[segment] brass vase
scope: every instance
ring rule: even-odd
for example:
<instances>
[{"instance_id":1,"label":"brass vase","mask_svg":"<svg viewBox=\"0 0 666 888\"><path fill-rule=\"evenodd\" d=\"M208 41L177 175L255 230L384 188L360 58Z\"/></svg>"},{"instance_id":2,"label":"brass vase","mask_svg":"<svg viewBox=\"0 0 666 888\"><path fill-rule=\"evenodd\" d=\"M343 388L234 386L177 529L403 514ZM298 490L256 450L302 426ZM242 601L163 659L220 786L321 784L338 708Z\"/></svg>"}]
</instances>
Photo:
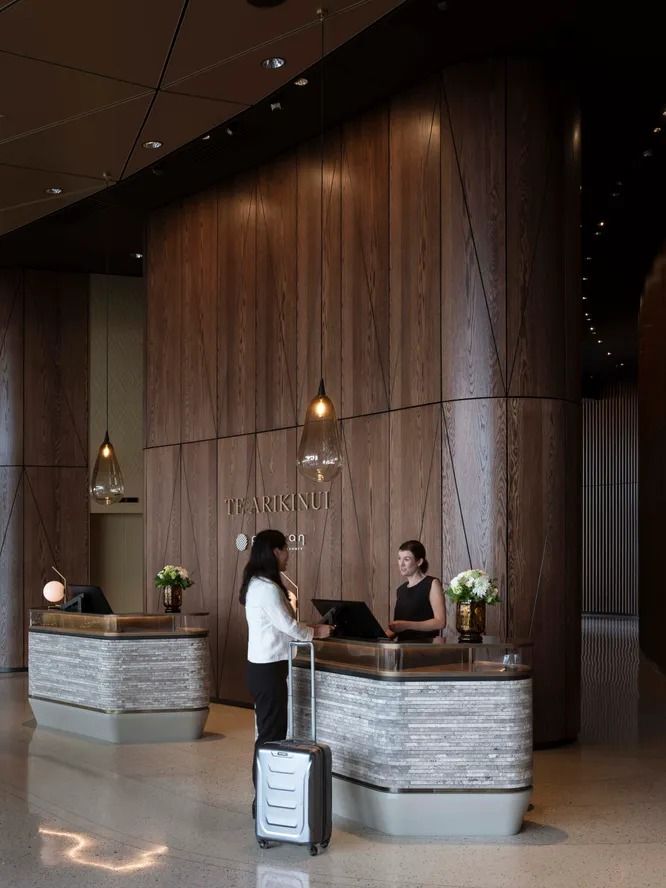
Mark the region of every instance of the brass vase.
<instances>
[{"instance_id":1,"label":"brass vase","mask_svg":"<svg viewBox=\"0 0 666 888\"><path fill-rule=\"evenodd\" d=\"M182 602L182 588L177 585L172 586L167 586L163 587L163 599L164 609L166 613L180 613Z\"/></svg>"},{"instance_id":2,"label":"brass vase","mask_svg":"<svg viewBox=\"0 0 666 888\"><path fill-rule=\"evenodd\" d=\"M482 636L485 632L486 614L486 606L485 602L472 601L474 602L458 602L456 605L456 628L459 634L458 643L482 643Z\"/></svg>"}]
</instances>

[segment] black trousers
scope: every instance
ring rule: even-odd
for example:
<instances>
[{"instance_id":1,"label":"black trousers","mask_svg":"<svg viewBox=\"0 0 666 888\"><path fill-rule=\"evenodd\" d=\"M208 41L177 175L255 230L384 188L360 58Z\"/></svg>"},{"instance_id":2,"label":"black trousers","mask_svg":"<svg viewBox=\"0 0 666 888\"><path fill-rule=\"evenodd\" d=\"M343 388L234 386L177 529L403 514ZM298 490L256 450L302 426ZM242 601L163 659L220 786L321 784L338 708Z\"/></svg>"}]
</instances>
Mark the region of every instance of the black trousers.
<instances>
[{"instance_id":1,"label":"black trousers","mask_svg":"<svg viewBox=\"0 0 666 888\"><path fill-rule=\"evenodd\" d=\"M257 726L257 736L255 744L255 755L253 759L252 778L256 786L255 760L257 747L268 741L281 740L286 737L287 725L288 690L287 685L288 662L285 660L261 664L247 662L247 686L254 700Z\"/></svg>"}]
</instances>

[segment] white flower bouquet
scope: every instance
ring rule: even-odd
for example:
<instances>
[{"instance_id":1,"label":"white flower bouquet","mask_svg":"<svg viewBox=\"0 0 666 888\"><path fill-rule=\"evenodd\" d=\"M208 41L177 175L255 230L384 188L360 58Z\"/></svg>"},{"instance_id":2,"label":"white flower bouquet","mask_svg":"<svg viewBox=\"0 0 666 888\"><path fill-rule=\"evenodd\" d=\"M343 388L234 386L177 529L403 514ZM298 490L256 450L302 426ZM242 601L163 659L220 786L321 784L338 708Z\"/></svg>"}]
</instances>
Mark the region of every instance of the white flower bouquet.
<instances>
[{"instance_id":1,"label":"white flower bouquet","mask_svg":"<svg viewBox=\"0 0 666 888\"><path fill-rule=\"evenodd\" d=\"M159 588L172 587L179 587L183 589L190 587L193 583L189 576L188 572L183 566L169 565L165 565L156 575L154 579L155 586Z\"/></svg>"},{"instance_id":2,"label":"white flower bouquet","mask_svg":"<svg viewBox=\"0 0 666 888\"><path fill-rule=\"evenodd\" d=\"M446 590L446 595L456 603L484 603L490 605L500 602L497 583L484 570L472 569L460 573L450 581L449 586Z\"/></svg>"}]
</instances>

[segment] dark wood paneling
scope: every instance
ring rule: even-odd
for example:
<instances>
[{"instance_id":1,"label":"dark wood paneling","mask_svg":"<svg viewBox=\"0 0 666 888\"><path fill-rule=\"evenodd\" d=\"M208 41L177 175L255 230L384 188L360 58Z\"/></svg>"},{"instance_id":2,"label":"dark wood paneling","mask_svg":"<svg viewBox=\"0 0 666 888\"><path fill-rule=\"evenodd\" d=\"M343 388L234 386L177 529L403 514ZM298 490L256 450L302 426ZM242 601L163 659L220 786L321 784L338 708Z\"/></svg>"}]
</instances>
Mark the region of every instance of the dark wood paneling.
<instances>
[{"instance_id":1,"label":"dark wood paneling","mask_svg":"<svg viewBox=\"0 0 666 888\"><path fill-rule=\"evenodd\" d=\"M255 430L255 356L256 266L256 188L254 176L233 181L222 188L218 195L218 248L219 270L218 339L218 432L220 436L244 434Z\"/></svg>"},{"instance_id":2,"label":"dark wood paneling","mask_svg":"<svg viewBox=\"0 0 666 888\"><path fill-rule=\"evenodd\" d=\"M506 576L506 415L504 398L456 402L444 405L442 412L442 450L443 578L445 584L458 573L471 567L485 570L499 582L501 602L487 611L487 633L504 637L507 603L515 593ZM448 606L451 635L455 626L455 607Z\"/></svg>"},{"instance_id":3,"label":"dark wood paneling","mask_svg":"<svg viewBox=\"0 0 666 888\"><path fill-rule=\"evenodd\" d=\"M535 62L509 61L508 66L507 148L507 314L510 394L549 397L566 397L565 372L563 225L564 196L562 118L562 98L548 80L548 72Z\"/></svg>"},{"instance_id":4,"label":"dark wood paneling","mask_svg":"<svg viewBox=\"0 0 666 888\"><path fill-rule=\"evenodd\" d=\"M316 393L323 373L326 389L338 411L341 405L340 256L341 167L341 146L339 130L326 135L324 150L323 186L324 206L324 234L323 247L320 239L322 179L320 144L312 142L300 148L298 154L298 244L297 371L298 419L302 423L309 402ZM321 290L321 258L322 250L324 270L323 294ZM320 349L323 305L323 350Z\"/></svg>"},{"instance_id":5,"label":"dark wood paneling","mask_svg":"<svg viewBox=\"0 0 666 888\"><path fill-rule=\"evenodd\" d=\"M562 736L572 739L578 736L581 720L581 713L582 595L582 498L580 486L582 457L582 414L580 402L564 404L565 414L565 457L566 463L565 486L565 543L566 577L564 584L565 599L564 606L566 642L565 665L566 706L564 727L560 729Z\"/></svg>"},{"instance_id":6,"label":"dark wood paneling","mask_svg":"<svg viewBox=\"0 0 666 888\"><path fill-rule=\"evenodd\" d=\"M508 556L509 584L511 591L509 618L509 638L531 638L534 642L534 694L536 742L546 742L561 739L566 721L567 697L566 666L572 639L567 637L567 585L580 583L579 576L569 577L566 573L567 511L565 479L567 468L566 435L566 403L536 399L511 399L509 403Z\"/></svg>"},{"instance_id":7,"label":"dark wood paneling","mask_svg":"<svg viewBox=\"0 0 666 888\"><path fill-rule=\"evenodd\" d=\"M183 281L182 258L182 220L180 206L175 206L153 214L148 227L147 263L146 390L146 446L175 444L181 441L182 387L182 315L181 296Z\"/></svg>"},{"instance_id":8,"label":"dark wood paneling","mask_svg":"<svg viewBox=\"0 0 666 888\"><path fill-rule=\"evenodd\" d=\"M432 406L396 411L390 414L390 458L389 467L390 489L390 537L389 572L391 593L390 602L391 616L395 606L395 591L401 582L397 569L397 554L399 545L409 539L420 539L426 547L430 574L441 578L442 564L441 554L442 550L441 470L442 456L441 421L441 406L437 404Z\"/></svg>"},{"instance_id":9,"label":"dark wood paneling","mask_svg":"<svg viewBox=\"0 0 666 888\"><path fill-rule=\"evenodd\" d=\"M441 397L440 337L440 91L438 82L434 80L392 100L390 111L390 399L392 409L439 401Z\"/></svg>"},{"instance_id":10,"label":"dark wood paneling","mask_svg":"<svg viewBox=\"0 0 666 888\"><path fill-rule=\"evenodd\" d=\"M87 276L29 271L25 273L25 363L24 392L29 408L24 413L24 459L26 465L61 466L87 466L88 456L87 402L88 394L88 307L89 289Z\"/></svg>"},{"instance_id":11,"label":"dark wood paneling","mask_svg":"<svg viewBox=\"0 0 666 888\"><path fill-rule=\"evenodd\" d=\"M89 549L87 468L26 467L24 475L24 537L23 560L24 582L24 605L26 617L30 608L42 607L44 603L42 592L45 582L57 578L51 568L54 564L71 584L86 584L89 577ZM24 650L27 656L27 643Z\"/></svg>"},{"instance_id":12,"label":"dark wood paneling","mask_svg":"<svg viewBox=\"0 0 666 888\"><path fill-rule=\"evenodd\" d=\"M195 584L183 593L183 612L207 612L211 660L211 696L217 697L218 654L217 535L217 442L212 440L198 443L183 444L181 454L181 562L189 572Z\"/></svg>"},{"instance_id":13,"label":"dark wood paneling","mask_svg":"<svg viewBox=\"0 0 666 888\"><path fill-rule=\"evenodd\" d=\"M21 272L1 269L0 274L0 465L21 465L23 460L23 277Z\"/></svg>"},{"instance_id":14,"label":"dark wood paneling","mask_svg":"<svg viewBox=\"0 0 666 888\"><path fill-rule=\"evenodd\" d=\"M297 486L297 475L296 460L298 437L297 428L281 431L271 432L257 435L256 444L256 496L261 497L294 492ZM256 515L256 528L257 532L267 528L278 529L286 535L296 534L297 526L297 511L275 513L266 511ZM291 554L287 574L298 583L298 558Z\"/></svg>"},{"instance_id":15,"label":"dark wood paneling","mask_svg":"<svg viewBox=\"0 0 666 888\"><path fill-rule=\"evenodd\" d=\"M23 467L0 467L0 669L22 668L24 659L24 650L23 561Z\"/></svg>"},{"instance_id":16,"label":"dark wood paneling","mask_svg":"<svg viewBox=\"0 0 666 888\"><path fill-rule=\"evenodd\" d=\"M344 127L342 137L342 235L341 258L342 346L342 402L341 415L348 417L389 409L389 273L388 266L389 244L389 169L388 109L383 107Z\"/></svg>"},{"instance_id":17,"label":"dark wood paneling","mask_svg":"<svg viewBox=\"0 0 666 888\"><path fill-rule=\"evenodd\" d=\"M320 615L310 603L312 598L341 598L341 561L342 473L330 484L320 484L308 480L298 473L297 478L297 493L307 495L314 494L314 504L320 508L299 512L296 516L296 546L302 546L301 550L292 554L292 560L298 564L298 580L300 600L300 619L311 624L320 620ZM324 496L327 492L330 509L323 508ZM289 577L294 577L288 568Z\"/></svg>"},{"instance_id":18,"label":"dark wood paneling","mask_svg":"<svg viewBox=\"0 0 666 888\"><path fill-rule=\"evenodd\" d=\"M582 327L583 303L581 297L581 238L580 234L581 212L581 122L577 101L568 93L565 97L565 120L562 137L564 141L564 212L562 221L564 253L563 257L565 349L566 398L580 402L581 396Z\"/></svg>"},{"instance_id":19,"label":"dark wood paneling","mask_svg":"<svg viewBox=\"0 0 666 888\"><path fill-rule=\"evenodd\" d=\"M364 600L384 627L390 618L389 583L391 556L389 548L389 413L347 420L342 423L345 458L342 485L342 568L341 577L343 597Z\"/></svg>"},{"instance_id":20,"label":"dark wood paneling","mask_svg":"<svg viewBox=\"0 0 666 888\"><path fill-rule=\"evenodd\" d=\"M504 132L505 84L503 61L459 66L446 72L443 82L442 136L442 398L447 399L504 395L506 374L505 268L505 155Z\"/></svg>"},{"instance_id":21,"label":"dark wood paneling","mask_svg":"<svg viewBox=\"0 0 666 888\"><path fill-rule=\"evenodd\" d=\"M146 568L145 609L148 613L161 612L163 608L160 594L154 585L154 575L166 564L181 564L181 523L183 519L181 493L181 447L177 445L149 449L145 451L145 509L145 564Z\"/></svg>"},{"instance_id":22,"label":"dark wood paneling","mask_svg":"<svg viewBox=\"0 0 666 888\"><path fill-rule=\"evenodd\" d=\"M288 156L259 171L257 179L257 241L256 245L257 289L261 302L257 304L256 325L257 348L256 353L256 426L257 431L292 426L297 423L296 385L297 229L296 215L297 167L295 156Z\"/></svg>"},{"instance_id":23,"label":"dark wood paneling","mask_svg":"<svg viewBox=\"0 0 666 888\"><path fill-rule=\"evenodd\" d=\"M218 695L220 699L248 703L250 699L245 680L247 645L247 627L244 608L238 602L238 594L249 551L248 547L255 530L255 515L241 510L239 514L230 500L252 497L256 488L256 476L255 435L249 435L218 440L218 476L217 495L218 517L218 666L219 670Z\"/></svg>"},{"instance_id":24,"label":"dark wood paneling","mask_svg":"<svg viewBox=\"0 0 666 888\"><path fill-rule=\"evenodd\" d=\"M181 217L183 261L182 310L182 327L180 339L174 358L182 361L182 442L215 438L217 431L217 296L218 274L217 245L218 241L217 222L217 201L215 192L210 192L184 203Z\"/></svg>"}]
</instances>

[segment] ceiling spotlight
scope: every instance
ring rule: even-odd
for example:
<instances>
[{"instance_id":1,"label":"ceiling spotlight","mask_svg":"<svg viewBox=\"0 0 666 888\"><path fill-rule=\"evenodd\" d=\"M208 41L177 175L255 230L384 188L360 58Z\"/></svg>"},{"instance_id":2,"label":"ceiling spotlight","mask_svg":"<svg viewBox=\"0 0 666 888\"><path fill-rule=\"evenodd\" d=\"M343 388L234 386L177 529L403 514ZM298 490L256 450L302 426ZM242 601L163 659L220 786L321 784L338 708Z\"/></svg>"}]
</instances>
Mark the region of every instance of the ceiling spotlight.
<instances>
[{"instance_id":1,"label":"ceiling spotlight","mask_svg":"<svg viewBox=\"0 0 666 888\"><path fill-rule=\"evenodd\" d=\"M234 134L234 130L232 129L233 128L229 126L225 128L225 131L228 136L233 136Z\"/></svg>"},{"instance_id":2,"label":"ceiling spotlight","mask_svg":"<svg viewBox=\"0 0 666 888\"><path fill-rule=\"evenodd\" d=\"M210 140L211 136L210 134L207 134L202 137L202 141L206 141Z\"/></svg>"},{"instance_id":3,"label":"ceiling spotlight","mask_svg":"<svg viewBox=\"0 0 666 888\"><path fill-rule=\"evenodd\" d=\"M139 260L143 259L143 253L138 252L134 252L129 255L133 258Z\"/></svg>"},{"instance_id":4,"label":"ceiling spotlight","mask_svg":"<svg viewBox=\"0 0 666 888\"><path fill-rule=\"evenodd\" d=\"M606 221L602 220L598 222L598 227L603 227L605 226L605 222Z\"/></svg>"},{"instance_id":5,"label":"ceiling spotlight","mask_svg":"<svg viewBox=\"0 0 666 888\"><path fill-rule=\"evenodd\" d=\"M624 363L620 363L620 367L624 367Z\"/></svg>"},{"instance_id":6,"label":"ceiling spotlight","mask_svg":"<svg viewBox=\"0 0 666 888\"><path fill-rule=\"evenodd\" d=\"M610 357L611 353L609 350L607 353L608 357L609 355Z\"/></svg>"},{"instance_id":7,"label":"ceiling spotlight","mask_svg":"<svg viewBox=\"0 0 666 888\"><path fill-rule=\"evenodd\" d=\"M270 57L262 60L261 65L264 69L269 70L276 70L281 68L285 66L286 62L285 58L277 57Z\"/></svg>"},{"instance_id":8,"label":"ceiling spotlight","mask_svg":"<svg viewBox=\"0 0 666 888\"><path fill-rule=\"evenodd\" d=\"M586 276L582 276L582 280L584 281L588 281L590 279Z\"/></svg>"},{"instance_id":9,"label":"ceiling spotlight","mask_svg":"<svg viewBox=\"0 0 666 888\"><path fill-rule=\"evenodd\" d=\"M303 87L308 85L309 82L308 79L304 77L301 77L294 81L294 85L299 87Z\"/></svg>"},{"instance_id":10,"label":"ceiling spotlight","mask_svg":"<svg viewBox=\"0 0 666 888\"><path fill-rule=\"evenodd\" d=\"M270 103L270 108L272 112L278 111L282 111L282 106L280 102L278 101L279 102L274 102Z\"/></svg>"},{"instance_id":11,"label":"ceiling spotlight","mask_svg":"<svg viewBox=\"0 0 666 888\"><path fill-rule=\"evenodd\" d=\"M602 341L603 340L599 339L597 340L600 345L602 342Z\"/></svg>"},{"instance_id":12,"label":"ceiling spotlight","mask_svg":"<svg viewBox=\"0 0 666 888\"><path fill-rule=\"evenodd\" d=\"M160 140L149 140L144 142L142 146L144 149L157 150L161 148L163 144Z\"/></svg>"},{"instance_id":13,"label":"ceiling spotlight","mask_svg":"<svg viewBox=\"0 0 666 888\"><path fill-rule=\"evenodd\" d=\"M620 194L621 193L617 191L613 191L611 196L616 199L619 198Z\"/></svg>"},{"instance_id":14,"label":"ceiling spotlight","mask_svg":"<svg viewBox=\"0 0 666 888\"><path fill-rule=\"evenodd\" d=\"M587 296L583 296L582 299L583 301L587 301L588 297Z\"/></svg>"},{"instance_id":15,"label":"ceiling spotlight","mask_svg":"<svg viewBox=\"0 0 666 888\"><path fill-rule=\"evenodd\" d=\"M63 193L63 188L59 186L50 186L45 189L45 193L49 195L59 195Z\"/></svg>"},{"instance_id":16,"label":"ceiling spotlight","mask_svg":"<svg viewBox=\"0 0 666 888\"><path fill-rule=\"evenodd\" d=\"M586 256L585 259L585 261L592 261L592 256Z\"/></svg>"},{"instance_id":17,"label":"ceiling spotlight","mask_svg":"<svg viewBox=\"0 0 666 888\"><path fill-rule=\"evenodd\" d=\"M658 126L653 129L653 134L655 134L656 135L661 133L662 132L662 128Z\"/></svg>"},{"instance_id":18,"label":"ceiling spotlight","mask_svg":"<svg viewBox=\"0 0 666 888\"><path fill-rule=\"evenodd\" d=\"M647 149L642 152L642 156L645 158L649 158L653 156L653 152L651 149Z\"/></svg>"},{"instance_id":19,"label":"ceiling spotlight","mask_svg":"<svg viewBox=\"0 0 666 888\"><path fill-rule=\"evenodd\" d=\"M599 231L595 231L594 234L594 236L599 237L601 234L601 232Z\"/></svg>"}]
</instances>

